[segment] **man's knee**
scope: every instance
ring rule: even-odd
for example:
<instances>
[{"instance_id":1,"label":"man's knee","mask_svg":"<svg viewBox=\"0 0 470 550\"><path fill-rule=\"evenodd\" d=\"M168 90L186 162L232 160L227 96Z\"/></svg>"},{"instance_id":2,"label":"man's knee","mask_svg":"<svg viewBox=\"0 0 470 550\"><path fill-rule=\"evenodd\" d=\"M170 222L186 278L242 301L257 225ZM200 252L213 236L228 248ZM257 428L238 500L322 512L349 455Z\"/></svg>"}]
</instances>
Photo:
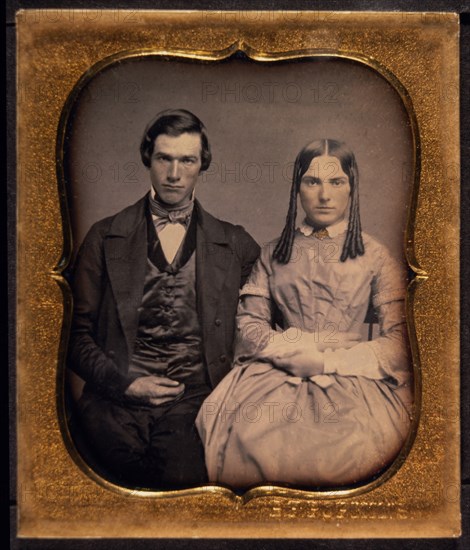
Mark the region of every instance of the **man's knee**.
<instances>
[{"instance_id":1,"label":"man's knee","mask_svg":"<svg viewBox=\"0 0 470 550\"><path fill-rule=\"evenodd\" d=\"M81 408L79 422L83 436L90 446L92 451L104 460L113 464L125 464L137 461L146 451L148 444L145 431L145 418L140 419L130 411L121 406L105 400L92 399Z\"/></svg>"},{"instance_id":2,"label":"man's knee","mask_svg":"<svg viewBox=\"0 0 470 550\"><path fill-rule=\"evenodd\" d=\"M151 441L152 450L161 461L162 481L168 485L183 486L202 484L207 481L207 473L205 465L203 446L194 424L194 420L184 415L173 415L161 420L158 431L153 434Z\"/></svg>"}]
</instances>

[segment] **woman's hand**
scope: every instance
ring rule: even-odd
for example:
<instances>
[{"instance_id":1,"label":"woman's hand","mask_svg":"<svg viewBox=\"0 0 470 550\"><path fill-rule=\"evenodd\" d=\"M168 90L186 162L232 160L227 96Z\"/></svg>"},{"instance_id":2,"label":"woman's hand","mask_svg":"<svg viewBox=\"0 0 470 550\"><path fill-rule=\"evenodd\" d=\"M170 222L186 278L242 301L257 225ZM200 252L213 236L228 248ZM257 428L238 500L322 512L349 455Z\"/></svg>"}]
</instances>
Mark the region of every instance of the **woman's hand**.
<instances>
[{"instance_id":1,"label":"woman's hand","mask_svg":"<svg viewBox=\"0 0 470 550\"><path fill-rule=\"evenodd\" d=\"M276 367L286 371L295 376L305 378L323 373L323 353L318 348L318 336L314 333L308 333L293 329L289 329L281 333L277 333L272 340L260 353L258 357L262 360L270 361Z\"/></svg>"},{"instance_id":2,"label":"woman's hand","mask_svg":"<svg viewBox=\"0 0 470 550\"><path fill-rule=\"evenodd\" d=\"M305 332L298 328L292 327L283 332L276 333L269 343L258 355L259 359L271 362L276 367L284 370L295 376L304 378L324 373L323 352L327 349L349 349L361 341L361 334L350 332L337 332L333 334L329 331Z\"/></svg>"},{"instance_id":3,"label":"woman's hand","mask_svg":"<svg viewBox=\"0 0 470 550\"><path fill-rule=\"evenodd\" d=\"M322 352L328 349L336 350L337 349L349 349L362 341L362 337L359 333L349 332L332 332L330 329L313 333L316 337L317 347Z\"/></svg>"}]
</instances>

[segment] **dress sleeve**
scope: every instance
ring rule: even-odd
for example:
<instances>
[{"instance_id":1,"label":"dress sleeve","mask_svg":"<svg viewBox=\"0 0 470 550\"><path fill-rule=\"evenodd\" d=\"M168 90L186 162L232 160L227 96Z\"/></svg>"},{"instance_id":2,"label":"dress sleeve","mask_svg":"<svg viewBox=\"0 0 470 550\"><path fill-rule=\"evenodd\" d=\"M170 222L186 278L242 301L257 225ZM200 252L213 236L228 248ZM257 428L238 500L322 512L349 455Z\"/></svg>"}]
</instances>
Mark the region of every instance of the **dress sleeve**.
<instances>
[{"instance_id":1,"label":"dress sleeve","mask_svg":"<svg viewBox=\"0 0 470 550\"><path fill-rule=\"evenodd\" d=\"M257 355L267 344L275 331L273 327L274 323L273 302L269 287L269 279L271 271L271 261L269 253L269 247L264 247L247 281L240 291L240 299L236 319L235 364L253 360Z\"/></svg>"},{"instance_id":2,"label":"dress sleeve","mask_svg":"<svg viewBox=\"0 0 470 550\"><path fill-rule=\"evenodd\" d=\"M386 249L381 248L378 259L378 267L372 281L372 296L374 308L378 314L380 332L379 337L371 341L358 344L348 350L340 349L335 351L327 350L324 357L325 374L335 373L346 376L363 376L373 379L382 379L396 387L406 384L410 381L411 372L405 314L406 274L405 269L397 261L392 258Z\"/></svg>"}]
</instances>

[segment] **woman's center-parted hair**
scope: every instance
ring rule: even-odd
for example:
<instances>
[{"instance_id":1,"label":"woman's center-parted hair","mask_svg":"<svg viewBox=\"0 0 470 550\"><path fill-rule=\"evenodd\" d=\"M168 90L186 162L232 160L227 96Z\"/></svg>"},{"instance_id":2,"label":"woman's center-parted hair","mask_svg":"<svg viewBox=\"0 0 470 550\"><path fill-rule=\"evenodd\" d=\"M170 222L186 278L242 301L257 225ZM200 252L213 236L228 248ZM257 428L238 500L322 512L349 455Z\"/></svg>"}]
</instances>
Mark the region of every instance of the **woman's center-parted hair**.
<instances>
[{"instance_id":1,"label":"woman's center-parted hair","mask_svg":"<svg viewBox=\"0 0 470 550\"><path fill-rule=\"evenodd\" d=\"M281 237L274 251L274 258L281 263L288 263L291 257L294 238L297 212L297 197L303 175L307 172L313 159L319 156L327 155L337 158L344 173L348 176L351 189L350 196L350 209L347 233L340 259L343 263L348 258L354 259L357 255L364 255L364 246L362 238L359 205L359 179L358 170L354 154L345 143L331 139L321 139L310 142L300 151L295 160L289 205L286 221Z\"/></svg>"},{"instance_id":2,"label":"woman's center-parted hair","mask_svg":"<svg viewBox=\"0 0 470 550\"><path fill-rule=\"evenodd\" d=\"M184 109L170 109L159 112L148 124L144 132L140 147L141 158L144 165L149 168L151 164L151 158L153 153L155 140L159 135L164 134L172 136L178 136L184 133L190 133L199 134L201 139L201 171L207 170L210 165L212 157L206 129L201 120L191 112Z\"/></svg>"}]
</instances>

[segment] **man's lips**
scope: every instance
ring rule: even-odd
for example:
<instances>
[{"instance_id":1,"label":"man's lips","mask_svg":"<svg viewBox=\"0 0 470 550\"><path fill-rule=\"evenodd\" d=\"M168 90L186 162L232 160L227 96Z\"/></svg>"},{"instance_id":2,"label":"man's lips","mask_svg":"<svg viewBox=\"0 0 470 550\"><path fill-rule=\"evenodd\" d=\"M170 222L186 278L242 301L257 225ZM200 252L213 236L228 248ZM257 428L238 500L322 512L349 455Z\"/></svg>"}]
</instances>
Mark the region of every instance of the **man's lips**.
<instances>
[{"instance_id":1,"label":"man's lips","mask_svg":"<svg viewBox=\"0 0 470 550\"><path fill-rule=\"evenodd\" d=\"M163 185L162 188L168 191L178 191L183 189L183 187L179 186L175 186Z\"/></svg>"}]
</instances>

